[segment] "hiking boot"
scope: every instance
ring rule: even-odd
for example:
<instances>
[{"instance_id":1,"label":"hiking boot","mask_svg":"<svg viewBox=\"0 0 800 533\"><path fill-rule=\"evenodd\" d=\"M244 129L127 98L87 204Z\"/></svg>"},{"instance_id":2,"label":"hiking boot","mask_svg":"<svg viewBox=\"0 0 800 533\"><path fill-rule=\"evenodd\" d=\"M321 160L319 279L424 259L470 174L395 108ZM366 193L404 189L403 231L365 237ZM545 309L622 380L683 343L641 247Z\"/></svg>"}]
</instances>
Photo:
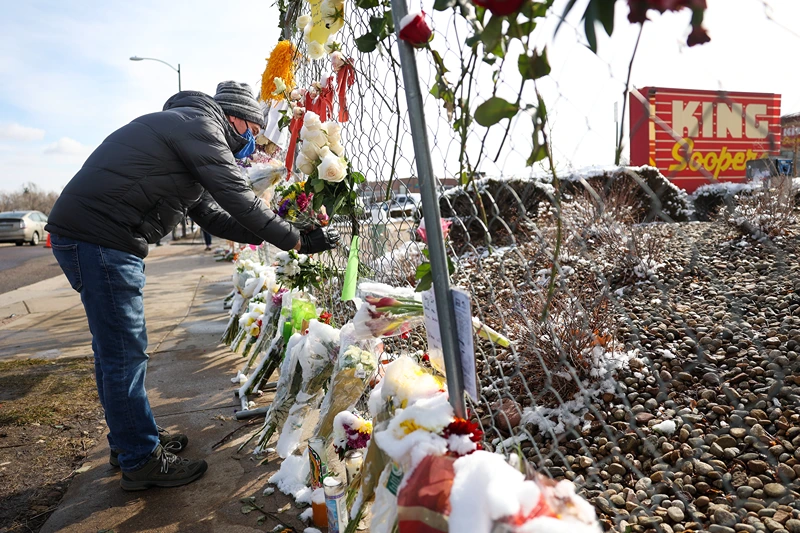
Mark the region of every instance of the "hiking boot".
<instances>
[{"instance_id":1,"label":"hiking boot","mask_svg":"<svg viewBox=\"0 0 800 533\"><path fill-rule=\"evenodd\" d=\"M122 489L128 491L144 490L153 487L176 487L190 483L200 478L207 471L207 462L201 459L197 460L182 459L159 445L153 453L149 461L140 469L130 472L123 472L120 484Z\"/></svg>"},{"instance_id":2,"label":"hiking boot","mask_svg":"<svg viewBox=\"0 0 800 533\"><path fill-rule=\"evenodd\" d=\"M159 426L157 426L160 444L173 453L178 453L184 450L188 444L188 437L184 434L181 433L171 434ZM119 452L111 449L109 459L109 463L114 467L119 467L119 463L118 458Z\"/></svg>"}]
</instances>

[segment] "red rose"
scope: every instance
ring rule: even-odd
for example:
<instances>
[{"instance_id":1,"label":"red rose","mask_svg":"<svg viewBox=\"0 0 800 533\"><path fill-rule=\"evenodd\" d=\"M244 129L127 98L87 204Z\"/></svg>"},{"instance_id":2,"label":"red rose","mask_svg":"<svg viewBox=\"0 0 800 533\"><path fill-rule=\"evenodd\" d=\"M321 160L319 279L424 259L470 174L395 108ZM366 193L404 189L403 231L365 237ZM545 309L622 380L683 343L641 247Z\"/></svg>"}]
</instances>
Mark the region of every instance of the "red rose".
<instances>
[{"instance_id":1,"label":"red rose","mask_svg":"<svg viewBox=\"0 0 800 533\"><path fill-rule=\"evenodd\" d=\"M473 0L474 4L488 9L493 15L500 16L506 16L518 12L524 1L525 0Z\"/></svg>"},{"instance_id":2,"label":"red rose","mask_svg":"<svg viewBox=\"0 0 800 533\"><path fill-rule=\"evenodd\" d=\"M402 18L400 25L399 38L409 43L418 48L423 48L432 40L433 36L432 30L425 19L424 11L417 13L411 13Z\"/></svg>"}]
</instances>

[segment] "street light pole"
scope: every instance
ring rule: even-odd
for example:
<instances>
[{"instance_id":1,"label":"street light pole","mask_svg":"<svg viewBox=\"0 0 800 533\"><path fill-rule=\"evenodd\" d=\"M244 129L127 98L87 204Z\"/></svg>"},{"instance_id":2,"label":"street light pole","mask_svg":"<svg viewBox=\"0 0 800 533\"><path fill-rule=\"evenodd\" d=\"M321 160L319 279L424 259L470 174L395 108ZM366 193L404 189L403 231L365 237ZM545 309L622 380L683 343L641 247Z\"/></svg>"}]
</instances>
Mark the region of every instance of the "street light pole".
<instances>
[{"instance_id":1,"label":"street light pole","mask_svg":"<svg viewBox=\"0 0 800 533\"><path fill-rule=\"evenodd\" d=\"M166 62L162 60L155 58L142 57L136 56L132 56L129 60L134 61L151 60L159 62L166 65L173 70L177 72L178 76L178 80L179 92L182 90L181 85L181 76L180 63L178 63L177 68Z\"/></svg>"},{"instance_id":2,"label":"street light pole","mask_svg":"<svg viewBox=\"0 0 800 533\"><path fill-rule=\"evenodd\" d=\"M142 57L136 56L132 56L129 60L134 61L150 60L159 62L166 65L173 70L177 72L178 76L178 84L179 92L183 91L182 90L181 83L181 76L180 63L177 64L177 68L173 66L165 61L155 58ZM186 218L184 218L181 224L182 228L182 238L186 238ZM176 239L176 235L174 227L173 229L172 236L174 241ZM160 240L158 244L160 245Z\"/></svg>"}]
</instances>

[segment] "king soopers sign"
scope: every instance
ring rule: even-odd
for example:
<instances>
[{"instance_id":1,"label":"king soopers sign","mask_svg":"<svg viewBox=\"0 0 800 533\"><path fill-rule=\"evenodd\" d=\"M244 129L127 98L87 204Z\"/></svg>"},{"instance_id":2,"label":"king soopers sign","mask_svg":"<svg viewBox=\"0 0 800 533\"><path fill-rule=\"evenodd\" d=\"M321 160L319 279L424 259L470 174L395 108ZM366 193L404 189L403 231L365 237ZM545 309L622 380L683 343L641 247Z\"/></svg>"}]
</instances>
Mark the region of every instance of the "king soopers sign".
<instances>
[{"instance_id":1,"label":"king soopers sign","mask_svg":"<svg viewBox=\"0 0 800 533\"><path fill-rule=\"evenodd\" d=\"M702 185L719 181L744 181L746 161L780 153L780 95L772 94L692 90L646 87L632 92L630 100L631 165L653 165L678 186L690 193Z\"/></svg>"}]
</instances>

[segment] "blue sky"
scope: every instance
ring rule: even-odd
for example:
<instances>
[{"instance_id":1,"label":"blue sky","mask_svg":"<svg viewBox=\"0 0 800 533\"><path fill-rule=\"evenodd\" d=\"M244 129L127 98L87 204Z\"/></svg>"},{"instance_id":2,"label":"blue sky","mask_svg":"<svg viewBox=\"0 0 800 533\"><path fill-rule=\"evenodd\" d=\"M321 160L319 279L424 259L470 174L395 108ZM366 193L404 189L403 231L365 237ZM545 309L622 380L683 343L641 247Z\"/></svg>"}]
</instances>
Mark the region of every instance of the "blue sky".
<instances>
[{"instance_id":1,"label":"blue sky","mask_svg":"<svg viewBox=\"0 0 800 533\"><path fill-rule=\"evenodd\" d=\"M29 180L49 189L61 190L91 152L110 132L142 114L158 110L177 89L177 74L166 66L153 61L131 62L129 56L155 57L181 67L183 88L213 93L218 82L229 78L256 84L264 67L266 56L278 37L276 9L270 7L271 2L235 0L228 2L138 0L134 2L102 1L3 1L3 16L0 20L0 128L0 189L12 189Z\"/></svg>"},{"instance_id":2,"label":"blue sky","mask_svg":"<svg viewBox=\"0 0 800 533\"><path fill-rule=\"evenodd\" d=\"M132 55L160 58L174 65L181 63L183 88L213 93L218 81L232 79L257 84L266 58L278 38L277 13L272 0L230 0L226 2L199 0L74 1L2 0L0 29L0 189L13 189L29 181L48 189L60 190L80 167L88 154L112 131L140 115L158 110L177 89L177 73L153 61L131 62ZM796 0L710 0L706 24L713 42L689 49L684 45L689 13L654 15L646 25L632 77L632 84L782 93L784 113L800 111L800 93L790 67L800 43L800 36L790 29L800 18L800 2ZM567 24L553 40L553 20L539 26L542 44L549 44L553 76L541 85L553 120L553 136L558 162L576 167L613 162L613 105L619 98L638 27L628 24L626 2L618 2L615 37L600 37L600 57L595 56L580 43L580 31ZM432 0L413 0L412 4L431 12ZM579 0L575 15L582 11L586 0ZM560 13L565 0L557 0L555 11ZM525 155L530 148L520 145L518 152ZM520 136L523 145L531 138Z\"/></svg>"}]
</instances>

